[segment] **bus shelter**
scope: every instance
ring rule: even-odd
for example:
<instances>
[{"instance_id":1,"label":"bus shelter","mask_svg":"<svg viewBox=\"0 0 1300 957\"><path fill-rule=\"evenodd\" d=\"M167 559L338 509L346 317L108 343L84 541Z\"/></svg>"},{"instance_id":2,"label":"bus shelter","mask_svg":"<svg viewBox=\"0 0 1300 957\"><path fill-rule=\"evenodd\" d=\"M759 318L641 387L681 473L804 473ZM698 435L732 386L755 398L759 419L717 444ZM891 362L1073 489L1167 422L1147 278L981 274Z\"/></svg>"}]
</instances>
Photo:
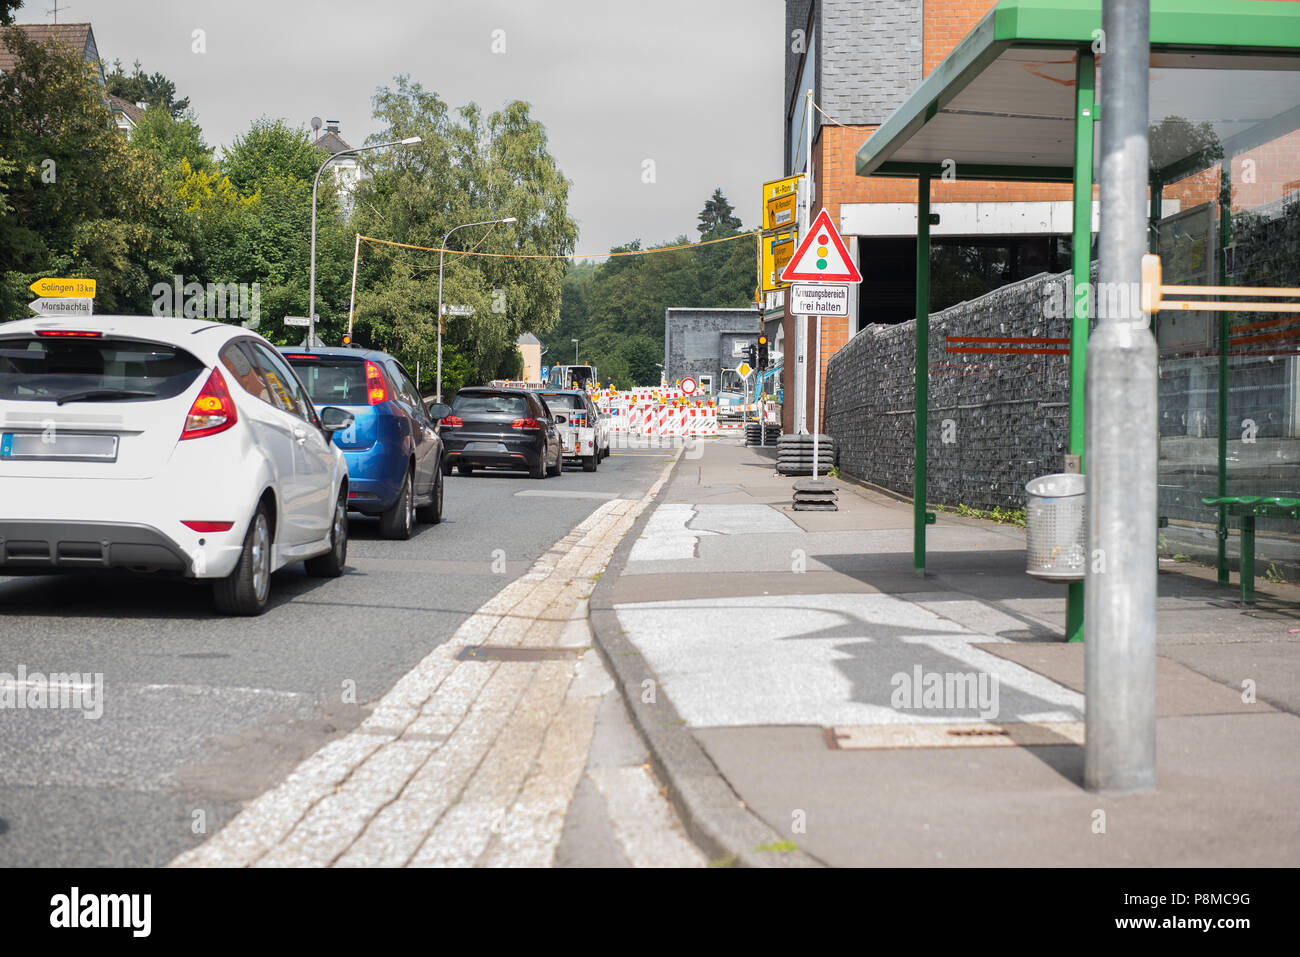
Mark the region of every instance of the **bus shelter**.
<instances>
[{"instance_id":1,"label":"bus shelter","mask_svg":"<svg viewBox=\"0 0 1300 957\"><path fill-rule=\"evenodd\" d=\"M1099 124L1105 121L1105 38L1101 29L1101 0L1001 0L857 151L857 175L915 178L918 182L915 387L914 568L923 576L926 564L927 482L931 188L933 179L1071 183L1073 311L1070 328L1068 449L1084 469L1084 371L1089 324L1094 176L1100 169ZM1162 256L1165 282L1202 286L1300 286L1300 4L1252 0L1152 0L1150 27L1150 247ZM1215 553L1221 585L1228 582L1228 513L1204 505L1206 495L1248 492L1300 495L1300 307L1295 312L1161 311L1153 322L1160 353L1160 512L1193 544L1200 536ZM1066 631L1069 640L1083 639L1083 583L1069 585Z\"/></svg>"}]
</instances>

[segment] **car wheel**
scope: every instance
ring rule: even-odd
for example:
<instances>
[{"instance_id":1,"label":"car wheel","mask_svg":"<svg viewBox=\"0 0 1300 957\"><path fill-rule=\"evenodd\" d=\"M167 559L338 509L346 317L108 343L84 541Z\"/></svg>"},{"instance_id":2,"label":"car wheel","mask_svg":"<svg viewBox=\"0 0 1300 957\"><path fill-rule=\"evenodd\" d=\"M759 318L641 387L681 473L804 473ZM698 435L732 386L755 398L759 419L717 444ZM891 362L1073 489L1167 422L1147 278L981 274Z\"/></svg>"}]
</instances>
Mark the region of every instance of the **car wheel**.
<instances>
[{"instance_id":1,"label":"car wheel","mask_svg":"<svg viewBox=\"0 0 1300 957\"><path fill-rule=\"evenodd\" d=\"M460 475L465 476L469 476L473 474L474 468L471 464L463 462L457 464L457 469Z\"/></svg>"},{"instance_id":2,"label":"car wheel","mask_svg":"<svg viewBox=\"0 0 1300 957\"><path fill-rule=\"evenodd\" d=\"M544 446L543 450L539 456L535 465L530 468L530 476L534 479L545 479L550 473L550 469L547 462L548 448Z\"/></svg>"},{"instance_id":3,"label":"car wheel","mask_svg":"<svg viewBox=\"0 0 1300 957\"><path fill-rule=\"evenodd\" d=\"M436 473L432 502L428 505L419 507L416 512L416 517L419 522L426 524L438 524L442 521L443 509L444 488L445 484L441 473Z\"/></svg>"},{"instance_id":4,"label":"car wheel","mask_svg":"<svg viewBox=\"0 0 1300 957\"><path fill-rule=\"evenodd\" d=\"M583 457L582 462L583 472L593 472L597 471L599 460L599 454L592 453L592 455Z\"/></svg>"},{"instance_id":5,"label":"car wheel","mask_svg":"<svg viewBox=\"0 0 1300 957\"><path fill-rule=\"evenodd\" d=\"M342 576L346 562L348 539L348 528L346 491L342 491L335 506L330 539L330 550L325 554L306 560L304 566L307 573L313 577L332 578Z\"/></svg>"},{"instance_id":6,"label":"car wheel","mask_svg":"<svg viewBox=\"0 0 1300 957\"><path fill-rule=\"evenodd\" d=\"M452 475L453 465L449 458L444 458L441 465L441 475L448 476Z\"/></svg>"},{"instance_id":7,"label":"car wheel","mask_svg":"<svg viewBox=\"0 0 1300 957\"><path fill-rule=\"evenodd\" d=\"M380 532L385 539L405 540L410 538L415 524L414 503L411 474L408 467L399 496L391 507L380 515Z\"/></svg>"},{"instance_id":8,"label":"car wheel","mask_svg":"<svg viewBox=\"0 0 1300 957\"><path fill-rule=\"evenodd\" d=\"M548 475L558 476L562 474L563 470L563 448L561 446L557 448L557 454L553 468L548 468Z\"/></svg>"},{"instance_id":9,"label":"car wheel","mask_svg":"<svg viewBox=\"0 0 1300 957\"><path fill-rule=\"evenodd\" d=\"M259 505L246 533L239 561L230 575L214 582L213 594L217 608L226 615L257 616L265 610L269 595L271 568L271 539L269 519L265 505Z\"/></svg>"}]
</instances>

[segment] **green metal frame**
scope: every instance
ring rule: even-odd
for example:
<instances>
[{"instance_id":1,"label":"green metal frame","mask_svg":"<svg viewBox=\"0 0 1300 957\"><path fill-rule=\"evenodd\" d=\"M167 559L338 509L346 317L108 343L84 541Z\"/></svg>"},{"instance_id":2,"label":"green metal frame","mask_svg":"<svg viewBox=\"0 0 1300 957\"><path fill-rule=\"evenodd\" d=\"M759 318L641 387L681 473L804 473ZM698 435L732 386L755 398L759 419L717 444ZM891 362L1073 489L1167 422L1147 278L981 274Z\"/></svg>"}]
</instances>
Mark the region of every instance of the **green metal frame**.
<instances>
[{"instance_id":1,"label":"green metal frame","mask_svg":"<svg viewBox=\"0 0 1300 957\"><path fill-rule=\"evenodd\" d=\"M916 305L914 383L914 453L915 457L913 498L914 526L914 548L913 561L915 573L922 578L925 574L927 510L928 370L929 331L930 229L930 176L925 174L918 179L916 266Z\"/></svg>"},{"instance_id":2,"label":"green metal frame","mask_svg":"<svg viewBox=\"0 0 1300 957\"><path fill-rule=\"evenodd\" d=\"M930 179L936 176L972 180L1067 182L1073 184L1072 275L1076 292L1071 321L1069 449L1082 460L1084 449L1084 388L1089 305L1085 290L1090 289L1094 125L1098 118L1095 100L1096 62L1091 48L1101 24L1101 0L1001 0L859 149L856 158L857 175L917 177L918 205L915 363L914 568L918 576L926 573L926 526L935 519L926 509L927 474L930 212ZM892 156L1012 45L1064 48L1077 51L1073 167L984 165L958 162L955 170L943 170L936 164L890 160ZM1151 44L1153 49L1296 53L1300 48L1300 4L1284 4L1263 0L1151 0ZM1300 127L1299 107L1224 142L1221 154L1187 156L1152 176L1152 211L1158 218L1163 185L1221 162L1226 171L1228 158L1256 146L1275 129ZM1219 439L1219 493L1226 496L1226 450L1228 313L1220 313ZM1066 636L1071 642L1083 639L1083 583L1068 586ZM1226 584L1226 508L1220 507L1219 578ZM1221 246L1230 239L1230 206L1221 217ZM1230 202L1230 181L1222 189L1220 203ZM1220 255L1220 282L1226 284L1223 259Z\"/></svg>"},{"instance_id":3,"label":"green metal frame","mask_svg":"<svg viewBox=\"0 0 1300 957\"><path fill-rule=\"evenodd\" d=\"M1095 58L1090 48L1081 48L1077 57L1075 109L1075 158L1073 174L1071 266L1074 292L1071 328L1069 445L1070 453L1078 456L1083 472L1086 353L1089 330L1091 259L1094 124L1096 119L1095 88ZM1068 641L1083 641L1084 587L1082 581L1068 584L1066 618L1066 637Z\"/></svg>"}]
</instances>

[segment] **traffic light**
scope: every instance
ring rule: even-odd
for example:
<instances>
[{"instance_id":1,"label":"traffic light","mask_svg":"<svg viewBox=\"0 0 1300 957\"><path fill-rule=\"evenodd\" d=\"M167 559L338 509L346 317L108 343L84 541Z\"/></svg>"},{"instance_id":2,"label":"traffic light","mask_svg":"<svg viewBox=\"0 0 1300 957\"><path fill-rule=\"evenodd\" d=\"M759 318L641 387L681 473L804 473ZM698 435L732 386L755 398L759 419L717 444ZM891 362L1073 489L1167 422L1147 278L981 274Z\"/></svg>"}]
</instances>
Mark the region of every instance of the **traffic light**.
<instances>
[{"instance_id":1,"label":"traffic light","mask_svg":"<svg viewBox=\"0 0 1300 957\"><path fill-rule=\"evenodd\" d=\"M757 358L756 351L756 347L754 344L750 344L745 347L744 354L744 361L752 367L756 367Z\"/></svg>"},{"instance_id":2,"label":"traffic light","mask_svg":"<svg viewBox=\"0 0 1300 957\"><path fill-rule=\"evenodd\" d=\"M759 335L757 342L757 357L756 368L760 370L766 370L769 359L768 341L766 335Z\"/></svg>"}]
</instances>

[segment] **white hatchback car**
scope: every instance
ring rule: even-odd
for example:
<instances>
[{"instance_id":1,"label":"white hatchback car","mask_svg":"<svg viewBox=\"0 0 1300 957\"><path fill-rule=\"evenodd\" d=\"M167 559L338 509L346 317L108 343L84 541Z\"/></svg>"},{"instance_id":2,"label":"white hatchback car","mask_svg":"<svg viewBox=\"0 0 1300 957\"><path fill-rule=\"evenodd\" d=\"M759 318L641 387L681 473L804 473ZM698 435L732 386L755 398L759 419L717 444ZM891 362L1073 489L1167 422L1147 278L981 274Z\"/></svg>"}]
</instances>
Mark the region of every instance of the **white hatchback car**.
<instances>
[{"instance_id":1,"label":"white hatchback car","mask_svg":"<svg viewBox=\"0 0 1300 957\"><path fill-rule=\"evenodd\" d=\"M230 614L255 615L265 610L272 571L304 559L308 573L327 578L342 574L347 548L347 474L344 456L330 441L333 432L351 425L352 414L330 406L317 413L296 375L268 341L240 327L217 322L151 317L98 316L79 318L38 317L0 324L0 575L117 568L165 572L213 581L217 608Z\"/></svg>"}]
</instances>

